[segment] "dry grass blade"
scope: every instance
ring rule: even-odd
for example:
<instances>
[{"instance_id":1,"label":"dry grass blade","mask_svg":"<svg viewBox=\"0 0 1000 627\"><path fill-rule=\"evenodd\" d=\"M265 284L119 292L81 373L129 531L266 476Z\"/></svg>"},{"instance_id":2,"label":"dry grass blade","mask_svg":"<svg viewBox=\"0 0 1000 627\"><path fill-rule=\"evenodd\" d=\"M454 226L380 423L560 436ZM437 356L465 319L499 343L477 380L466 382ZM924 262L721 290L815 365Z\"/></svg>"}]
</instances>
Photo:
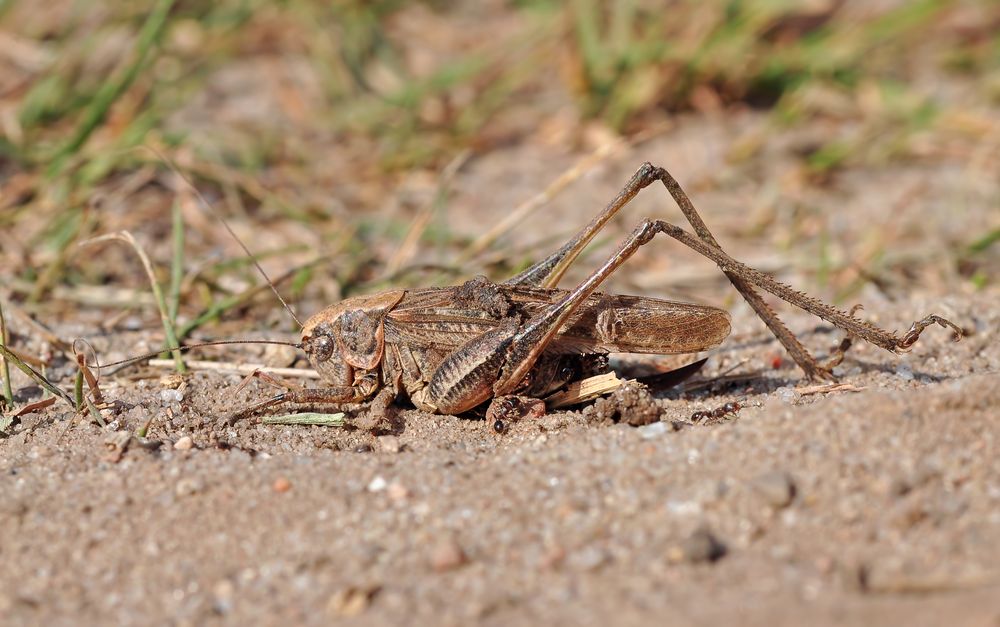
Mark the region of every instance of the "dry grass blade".
<instances>
[{"instance_id":1,"label":"dry grass blade","mask_svg":"<svg viewBox=\"0 0 1000 627\"><path fill-rule=\"evenodd\" d=\"M161 288L157 280L150 260L142 247L130 232L126 231L117 232L92 238L81 242L80 246L88 245L108 241L121 241L131 246L137 253L144 267L160 313L166 337L166 346L175 347L179 345L173 321L171 317ZM185 367L180 352L175 349L170 352L174 359L175 367L178 372L185 372Z\"/></svg>"},{"instance_id":2,"label":"dry grass blade","mask_svg":"<svg viewBox=\"0 0 1000 627\"><path fill-rule=\"evenodd\" d=\"M825 384L805 387L796 389L797 393L802 396L838 392L859 392L865 389L864 387L859 387L849 383L833 383L829 384Z\"/></svg>"},{"instance_id":3,"label":"dry grass blade","mask_svg":"<svg viewBox=\"0 0 1000 627\"><path fill-rule=\"evenodd\" d=\"M77 341L84 345L92 352L94 352L89 343L84 340L78 340L74 342L75 358L81 373L88 386L91 391L93 400L95 404L101 404L105 401L99 387L98 377L94 375L87 363L86 357L83 351L77 349ZM96 355L93 363L97 364Z\"/></svg>"},{"instance_id":4,"label":"dry grass blade","mask_svg":"<svg viewBox=\"0 0 1000 627\"><path fill-rule=\"evenodd\" d=\"M52 383L43 375L35 370L7 348L4 344L0 344L0 354L16 367L46 390L65 401L71 406L75 408L75 404L70 396L64 391Z\"/></svg>"},{"instance_id":5,"label":"dry grass blade","mask_svg":"<svg viewBox=\"0 0 1000 627\"><path fill-rule=\"evenodd\" d=\"M53 396L51 397L27 404L14 413L13 417L18 418L27 414L50 406L56 402L57 398Z\"/></svg>"},{"instance_id":6,"label":"dry grass blade","mask_svg":"<svg viewBox=\"0 0 1000 627\"><path fill-rule=\"evenodd\" d=\"M344 425L344 413L327 414L310 412L293 414L271 417L264 417L261 422L265 424L290 425L312 425L340 427Z\"/></svg>"},{"instance_id":7,"label":"dry grass blade","mask_svg":"<svg viewBox=\"0 0 1000 627\"><path fill-rule=\"evenodd\" d=\"M522 223L530 215L546 205L562 191L610 155L624 148L622 141L605 144L582 159L563 173L541 192L516 207L510 214L473 242L459 257L459 262L468 261L487 249L498 239Z\"/></svg>"},{"instance_id":8,"label":"dry grass blade","mask_svg":"<svg viewBox=\"0 0 1000 627\"><path fill-rule=\"evenodd\" d=\"M413 258L417 250L417 245L430 223L436 211L443 205L455 176L471 155L471 151L465 150L456 157L446 166L441 175L433 198L422 207L415 217L401 245L387 263L384 274L390 276L395 275L408 262Z\"/></svg>"},{"instance_id":9,"label":"dry grass blade","mask_svg":"<svg viewBox=\"0 0 1000 627\"><path fill-rule=\"evenodd\" d=\"M552 201L557 195L603 161L632 147L666 131L670 126L665 124L648 130L630 139L610 142L603 144L589 154L585 156L558 177L541 192L519 205L506 217L472 243L459 257L459 263L470 260L491 246L495 241L521 224L529 216Z\"/></svg>"}]
</instances>

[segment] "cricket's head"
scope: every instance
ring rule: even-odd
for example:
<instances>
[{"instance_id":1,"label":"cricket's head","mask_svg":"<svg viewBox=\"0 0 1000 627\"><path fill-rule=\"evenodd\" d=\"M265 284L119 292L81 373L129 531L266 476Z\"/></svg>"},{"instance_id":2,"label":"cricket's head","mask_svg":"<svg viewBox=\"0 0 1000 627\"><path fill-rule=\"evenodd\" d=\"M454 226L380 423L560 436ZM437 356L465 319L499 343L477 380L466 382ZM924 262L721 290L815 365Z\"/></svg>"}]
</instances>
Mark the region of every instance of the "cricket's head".
<instances>
[{"instance_id":1,"label":"cricket's head","mask_svg":"<svg viewBox=\"0 0 1000 627\"><path fill-rule=\"evenodd\" d=\"M301 345L311 364L325 381L333 385L352 386L355 370L373 370L381 363L384 350L384 316L401 301L405 293L402 289L368 296L355 297L324 309L307 320L302 330Z\"/></svg>"}]
</instances>

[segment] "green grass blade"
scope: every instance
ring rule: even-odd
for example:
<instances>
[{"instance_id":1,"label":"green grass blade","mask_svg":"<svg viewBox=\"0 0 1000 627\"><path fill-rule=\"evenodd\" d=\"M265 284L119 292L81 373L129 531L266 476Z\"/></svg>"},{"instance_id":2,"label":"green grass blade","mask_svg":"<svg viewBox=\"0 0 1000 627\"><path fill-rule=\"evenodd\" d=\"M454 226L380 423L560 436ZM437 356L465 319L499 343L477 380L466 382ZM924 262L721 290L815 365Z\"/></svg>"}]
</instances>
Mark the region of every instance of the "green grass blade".
<instances>
[{"instance_id":1,"label":"green grass blade","mask_svg":"<svg viewBox=\"0 0 1000 627\"><path fill-rule=\"evenodd\" d=\"M293 414L270 417L264 417L261 422L265 424L288 425L314 425L340 427L344 426L344 413L327 414L311 412Z\"/></svg>"},{"instance_id":2,"label":"green grass blade","mask_svg":"<svg viewBox=\"0 0 1000 627\"><path fill-rule=\"evenodd\" d=\"M983 252L992 246L996 242L1000 241L1000 227L991 231L968 246L968 252L971 254L978 254Z\"/></svg>"},{"instance_id":3,"label":"green grass blade","mask_svg":"<svg viewBox=\"0 0 1000 627\"><path fill-rule=\"evenodd\" d=\"M168 315L173 326L176 327L176 320L179 308L180 294L184 268L184 252L185 240L183 216L179 202L175 201L172 208L172 225L173 255L171 267L171 278L168 305Z\"/></svg>"},{"instance_id":4,"label":"green grass blade","mask_svg":"<svg viewBox=\"0 0 1000 627\"><path fill-rule=\"evenodd\" d=\"M145 66L151 50L158 40L167 22L167 16L176 0L158 0L139 33L137 40L135 58L117 80L110 80L103 84L83 114L83 118L72 137L52 156L51 173L59 170L65 158L77 152L104 120L113 104L131 85Z\"/></svg>"},{"instance_id":5,"label":"green grass blade","mask_svg":"<svg viewBox=\"0 0 1000 627\"><path fill-rule=\"evenodd\" d=\"M9 365L5 356L0 356L0 374L3 378L3 399L7 408L13 408L13 395L11 383ZM0 345L7 346L9 338L3 311L2 302L0 302Z\"/></svg>"}]
</instances>

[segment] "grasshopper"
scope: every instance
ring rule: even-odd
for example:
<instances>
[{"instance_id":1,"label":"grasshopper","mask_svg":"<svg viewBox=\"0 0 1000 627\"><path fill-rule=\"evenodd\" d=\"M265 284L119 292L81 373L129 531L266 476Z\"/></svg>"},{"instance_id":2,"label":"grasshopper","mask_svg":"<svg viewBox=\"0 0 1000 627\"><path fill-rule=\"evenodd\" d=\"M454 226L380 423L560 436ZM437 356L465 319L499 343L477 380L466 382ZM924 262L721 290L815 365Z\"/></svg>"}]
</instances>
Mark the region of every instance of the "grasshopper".
<instances>
[{"instance_id":1,"label":"grasshopper","mask_svg":"<svg viewBox=\"0 0 1000 627\"><path fill-rule=\"evenodd\" d=\"M608 370L606 355L612 352L663 354L695 353L719 345L731 332L728 312L714 307L652 298L607 294L596 290L640 248L662 233L715 262L810 379L834 379L830 368L820 364L778 318L757 290L766 291L815 315L858 338L895 353L907 352L927 327L936 323L953 331L957 341L961 336L960 327L935 314L915 322L900 336L804 294L730 257L719 245L676 180L664 169L644 162L619 194L594 218L558 250L508 280L497 283L480 278L453 287L392 290L351 298L318 312L301 325L301 348L324 382L324 388L291 388L232 415L233 420L282 404L344 404L407 399L419 409L433 413L458 415L489 403L487 416L500 414L517 397L542 398L574 381ZM570 290L557 288L562 276L596 234L641 190L658 181L665 186L694 230L694 234L662 220L644 219L597 269Z\"/></svg>"}]
</instances>

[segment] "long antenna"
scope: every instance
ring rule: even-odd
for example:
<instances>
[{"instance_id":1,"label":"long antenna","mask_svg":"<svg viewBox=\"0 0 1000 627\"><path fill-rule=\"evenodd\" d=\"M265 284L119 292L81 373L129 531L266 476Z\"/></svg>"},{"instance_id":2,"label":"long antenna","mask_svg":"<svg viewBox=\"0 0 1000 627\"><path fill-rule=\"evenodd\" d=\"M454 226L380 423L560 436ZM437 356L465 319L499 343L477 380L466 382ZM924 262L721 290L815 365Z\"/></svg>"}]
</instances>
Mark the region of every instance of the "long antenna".
<instances>
[{"instance_id":1,"label":"long antenna","mask_svg":"<svg viewBox=\"0 0 1000 627\"><path fill-rule=\"evenodd\" d=\"M277 340L219 340L190 345L186 345L161 349L140 355L131 357L126 359L104 364L87 364L88 366L96 368L103 368L116 366L140 361L152 358L164 352L183 351L210 346L214 346L234 344L261 344L284 345L296 348L301 348L302 344Z\"/></svg>"},{"instance_id":2,"label":"long antenna","mask_svg":"<svg viewBox=\"0 0 1000 627\"><path fill-rule=\"evenodd\" d=\"M293 310L281 295L250 250L236 234L225 219L207 200L189 178L185 175L171 158L154 147L145 144L140 147L148 149L168 165L190 188L206 210L221 222L230 235L239 245L249 259L267 282L270 288L282 305L299 327L300 329L304 326Z\"/></svg>"}]
</instances>

